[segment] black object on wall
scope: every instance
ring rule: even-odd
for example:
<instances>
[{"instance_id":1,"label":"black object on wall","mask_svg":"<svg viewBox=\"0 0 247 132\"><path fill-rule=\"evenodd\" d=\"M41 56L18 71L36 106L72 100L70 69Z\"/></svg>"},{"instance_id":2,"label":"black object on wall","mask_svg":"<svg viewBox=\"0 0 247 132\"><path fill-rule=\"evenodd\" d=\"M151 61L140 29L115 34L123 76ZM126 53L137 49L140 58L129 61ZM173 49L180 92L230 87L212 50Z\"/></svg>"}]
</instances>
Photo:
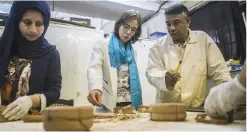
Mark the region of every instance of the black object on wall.
<instances>
[{"instance_id":1,"label":"black object on wall","mask_svg":"<svg viewBox=\"0 0 247 132\"><path fill-rule=\"evenodd\" d=\"M8 16L8 14L6 14L0 13L0 26L5 26L7 22Z\"/></svg>"},{"instance_id":2,"label":"black object on wall","mask_svg":"<svg viewBox=\"0 0 247 132\"><path fill-rule=\"evenodd\" d=\"M214 40L220 49L225 59L225 60L234 59L240 59L242 64L245 60L246 56L246 29L243 17L241 12L240 9L239 3L236 1L213 1L215 2L210 2L206 5L201 8L194 10L190 12L192 17L191 20L191 27L189 27L193 30L201 30L205 32L211 36Z\"/></svg>"}]
</instances>

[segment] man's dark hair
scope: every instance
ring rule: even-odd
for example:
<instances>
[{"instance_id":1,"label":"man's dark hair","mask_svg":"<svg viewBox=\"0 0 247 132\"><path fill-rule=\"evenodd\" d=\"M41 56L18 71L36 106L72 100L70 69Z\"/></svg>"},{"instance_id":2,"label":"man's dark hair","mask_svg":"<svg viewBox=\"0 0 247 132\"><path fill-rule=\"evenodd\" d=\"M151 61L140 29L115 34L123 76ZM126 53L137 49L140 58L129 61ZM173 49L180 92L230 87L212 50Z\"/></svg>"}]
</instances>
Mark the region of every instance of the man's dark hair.
<instances>
[{"instance_id":1,"label":"man's dark hair","mask_svg":"<svg viewBox=\"0 0 247 132\"><path fill-rule=\"evenodd\" d=\"M182 4L175 4L171 6L166 9L165 14L166 15L171 15L178 14L184 12L187 16L191 16L189 14L188 8Z\"/></svg>"}]
</instances>

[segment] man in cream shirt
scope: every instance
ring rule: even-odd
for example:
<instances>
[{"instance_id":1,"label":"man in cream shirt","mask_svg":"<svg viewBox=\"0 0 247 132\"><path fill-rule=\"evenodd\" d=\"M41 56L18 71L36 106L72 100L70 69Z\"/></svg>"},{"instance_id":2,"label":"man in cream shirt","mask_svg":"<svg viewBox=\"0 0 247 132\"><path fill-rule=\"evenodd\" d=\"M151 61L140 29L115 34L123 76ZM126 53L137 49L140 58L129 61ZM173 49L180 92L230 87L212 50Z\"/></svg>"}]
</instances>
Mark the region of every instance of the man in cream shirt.
<instances>
[{"instance_id":1,"label":"man in cream shirt","mask_svg":"<svg viewBox=\"0 0 247 132\"><path fill-rule=\"evenodd\" d=\"M197 107L202 106L204 102L208 92L206 85L207 83L207 79L212 79L215 85L231 80L230 74L222 54L221 52L211 37L202 31L192 31L189 29L190 19L189 15L188 10L185 6L180 4L176 4L168 8L165 13L166 21L167 26L169 34L161 39L150 50L148 61L148 65L146 71L146 76L150 84L156 87L157 92L156 95L156 103L162 103L181 102L185 104L190 107ZM179 69L177 73L173 73L174 70L178 65L181 60L181 64Z\"/></svg>"}]
</instances>

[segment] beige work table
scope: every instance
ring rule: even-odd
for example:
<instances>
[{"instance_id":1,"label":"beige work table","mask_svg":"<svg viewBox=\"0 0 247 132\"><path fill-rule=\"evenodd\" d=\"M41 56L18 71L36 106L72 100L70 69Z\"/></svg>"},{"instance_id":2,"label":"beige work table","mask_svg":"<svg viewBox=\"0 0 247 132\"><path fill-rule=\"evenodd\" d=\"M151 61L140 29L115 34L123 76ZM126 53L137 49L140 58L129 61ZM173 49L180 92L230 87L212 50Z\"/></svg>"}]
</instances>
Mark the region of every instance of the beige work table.
<instances>
[{"instance_id":1,"label":"beige work table","mask_svg":"<svg viewBox=\"0 0 247 132\"><path fill-rule=\"evenodd\" d=\"M156 131L154 130L163 131L174 131L172 130L181 131L246 131L246 120L242 120L242 121L235 120L233 123L225 125L217 125L211 124L197 123L194 119L196 116L197 112L187 112L187 116L186 121L180 122L158 122L150 121L148 114L147 114L142 117L135 119L131 119L124 121L119 121L116 123L94 123L93 128L92 126L91 131L115 131L119 130L128 131ZM25 123L22 121L14 121L16 122L12 122L0 123L0 130L3 131L15 130L16 131L44 131L43 127L43 123Z\"/></svg>"}]
</instances>

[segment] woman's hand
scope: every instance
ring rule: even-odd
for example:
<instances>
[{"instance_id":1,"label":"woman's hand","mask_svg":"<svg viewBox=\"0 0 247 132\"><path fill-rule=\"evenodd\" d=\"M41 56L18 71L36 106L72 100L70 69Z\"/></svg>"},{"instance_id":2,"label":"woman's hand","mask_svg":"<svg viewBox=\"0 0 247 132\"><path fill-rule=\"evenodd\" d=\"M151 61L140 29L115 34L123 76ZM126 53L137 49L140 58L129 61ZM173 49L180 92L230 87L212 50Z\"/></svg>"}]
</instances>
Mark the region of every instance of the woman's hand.
<instances>
[{"instance_id":1,"label":"woman's hand","mask_svg":"<svg viewBox=\"0 0 247 132\"><path fill-rule=\"evenodd\" d=\"M102 101L102 92L100 90L94 89L96 90L93 90L89 93L88 98L87 96L89 102L94 105L99 106L103 106Z\"/></svg>"},{"instance_id":2,"label":"woman's hand","mask_svg":"<svg viewBox=\"0 0 247 132\"><path fill-rule=\"evenodd\" d=\"M2 116L3 114L4 118L8 118L8 120L16 120L22 118L29 110L32 106L32 101L30 97L28 96L24 96L22 97L21 97L17 99L13 102L7 106L7 108L3 111Z\"/></svg>"}]
</instances>

